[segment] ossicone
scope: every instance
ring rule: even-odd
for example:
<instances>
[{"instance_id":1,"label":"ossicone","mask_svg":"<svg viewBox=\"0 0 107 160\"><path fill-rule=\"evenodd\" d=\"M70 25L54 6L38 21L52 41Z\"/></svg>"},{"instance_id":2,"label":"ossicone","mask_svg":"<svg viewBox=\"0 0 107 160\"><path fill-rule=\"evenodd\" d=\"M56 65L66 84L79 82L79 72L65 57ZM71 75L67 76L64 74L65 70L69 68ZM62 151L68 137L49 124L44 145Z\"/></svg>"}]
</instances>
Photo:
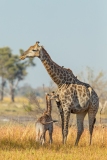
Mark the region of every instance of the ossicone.
<instances>
[{"instance_id":1,"label":"ossicone","mask_svg":"<svg viewBox=\"0 0 107 160\"><path fill-rule=\"evenodd\" d=\"M37 41L36 44L39 44L41 42Z\"/></svg>"}]
</instances>

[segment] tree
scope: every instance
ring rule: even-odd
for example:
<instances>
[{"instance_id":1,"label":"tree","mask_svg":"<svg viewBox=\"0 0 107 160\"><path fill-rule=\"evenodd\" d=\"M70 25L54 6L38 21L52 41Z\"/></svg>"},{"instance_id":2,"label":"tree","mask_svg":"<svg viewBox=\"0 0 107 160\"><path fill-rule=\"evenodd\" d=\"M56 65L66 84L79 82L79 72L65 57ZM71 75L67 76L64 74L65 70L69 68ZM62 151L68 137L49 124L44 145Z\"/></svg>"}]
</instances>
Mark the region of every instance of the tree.
<instances>
[{"instance_id":1,"label":"tree","mask_svg":"<svg viewBox=\"0 0 107 160\"><path fill-rule=\"evenodd\" d=\"M21 56L19 55L14 55L10 52L11 53L7 52L7 55L9 55L5 58L2 59L5 61L2 62L3 68L3 70L2 68L4 74L3 75L2 77L6 79L8 81L10 89L10 93L12 102L14 102L15 90L17 88L19 81L23 80L26 75L27 75L27 70L26 72L27 67L31 66L35 66L35 62L34 64L33 59L29 59L25 61L21 62L23 61L20 61L19 57ZM23 52L22 48L21 50L20 48L20 54L24 53ZM10 47L9 49L8 47L9 51L11 51ZM8 56L8 59L5 59L7 58ZM0 75L2 75L1 73ZM4 57L4 54L3 55Z\"/></svg>"},{"instance_id":2,"label":"tree","mask_svg":"<svg viewBox=\"0 0 107 160\"><path fill-rule=\"evenodd\" d=\"M105 77L106 74L102 71L98 72L100 73L95 74L94 70L89 67L87 67L85 72L81 72L78 76L78 78L85 82L90 84L92 87L93 88L94 88L99 97L101 102L105 102L107 94L107 81Z\"/></svg>"},{"instance_id":3,"label":"tree","mask_svg":"<svg viewBox=\"0 0 107 160\"><path fill-rule=\"evenodd\" d=\"M0 91L1 95L1 100L3 100L4 94L4 88L6 84L5 76L6 72L5 63L7 62L11 55L11 49L8 47L3 47L5 48L0 48L0 70L1 84L1 91L0 89L1 93Z\"/></svg>"}]
</instances>

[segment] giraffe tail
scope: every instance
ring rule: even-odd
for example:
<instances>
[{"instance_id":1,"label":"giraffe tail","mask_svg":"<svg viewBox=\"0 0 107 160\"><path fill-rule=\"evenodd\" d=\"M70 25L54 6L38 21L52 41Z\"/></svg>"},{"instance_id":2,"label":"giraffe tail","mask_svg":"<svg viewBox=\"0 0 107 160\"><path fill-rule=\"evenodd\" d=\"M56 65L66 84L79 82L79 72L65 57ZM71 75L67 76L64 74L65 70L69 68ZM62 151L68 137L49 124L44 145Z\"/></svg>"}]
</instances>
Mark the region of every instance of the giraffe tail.
<instances>
[{"instance_id":1,"label":"giraffe tail","mask_svg":"<svg viewBox=\"0 0 107 160\"><path fill-rule=\"evenodd\" d=\"M43 125L53 123L58 122L58 120L53 120L48 122L42 123Z\"/></svg>"}]
</instances>

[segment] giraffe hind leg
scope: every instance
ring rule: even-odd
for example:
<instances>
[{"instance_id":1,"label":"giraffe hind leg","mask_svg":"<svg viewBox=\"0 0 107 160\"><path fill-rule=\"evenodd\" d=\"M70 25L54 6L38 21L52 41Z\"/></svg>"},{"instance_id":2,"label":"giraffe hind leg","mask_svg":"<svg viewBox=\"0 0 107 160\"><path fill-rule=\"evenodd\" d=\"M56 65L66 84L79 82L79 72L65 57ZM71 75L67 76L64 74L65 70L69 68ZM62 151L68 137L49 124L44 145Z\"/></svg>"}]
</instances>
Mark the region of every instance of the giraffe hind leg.
<instances>
[{"instance_id":1,"label":"giraffe hind leg","mask_svg":"<svg viewBox=\"0 0 107 160\"><path fill-rule=\"evenodd\" d=\"M39 142L40 140L40 131L39 124L37 123L35 124L36 134L36 142Z\"/></svg>"},{"instance_id":2,"label":"giraffe hind leg","mask_svg":"<svg viewBox=\"0 0 107 160\"><path fill-rule=\"evenodd\" d=\"M53 129L53 124L52 122L49 126L49 142L51 145L53 141L52 137Z\"/></svg>"},{"instance_id":3,"label":"giraffe hind leg","mask_svg":"<svg viewBox=\"0 0 107 160\"><path fill-rule=\"evenodd\" d=\"M77 116L77 137L75 142L75 146L77 146L79 142L81 136L84 130L84 125L83 124L84 118L87 112L86 110L85 112L81 113L79 113L75 116Z\"/></svg>"},{"instance_id":4,"label":"giraffe hind leg","mask_svg":"<svg viewBox=\"0 0 107 160\"><path fill-rule=\"evenodd\" d=\"M49 142L51 145L53 141L52 137L52 133L53 132L49 131L49 136L50 140L49 138Z\"/></svg>"},{"instance_id":5,"label":"giraffe hind leg","mask_svg":"<svg viewBox=\"0 0 107 160\"><path fill-rule=\"evenodd\" d=\"M40 138L39 133L39 131L36 131L36 142L38 142Z\"/></svg>"},{"instance_id":6,"label":"giraffe hind leg","mask_svg":"<svg viewBox=\"0 0 107 160\"><path fill-rule=\"evenodd\" d=\"M96 112L91 109L93 108L90 108L88 113L89 121L89 128L90 136L90 140L89 144L90 146L92 141L92 137L95 121L96 123L96 117L95 119L96 113Z\"/></svg>"},{"instance_id":7,"label":"giraffe hind leg","mask_svg":"<svg viewBox=\"0 0 107 160\"><path fill-rule=\"evenodd\" d=\"M45 132L41 132L40 135L40 142L42 146L45 142L45 133L47 132L43 131Z\"/></svg>"}]
</instances>

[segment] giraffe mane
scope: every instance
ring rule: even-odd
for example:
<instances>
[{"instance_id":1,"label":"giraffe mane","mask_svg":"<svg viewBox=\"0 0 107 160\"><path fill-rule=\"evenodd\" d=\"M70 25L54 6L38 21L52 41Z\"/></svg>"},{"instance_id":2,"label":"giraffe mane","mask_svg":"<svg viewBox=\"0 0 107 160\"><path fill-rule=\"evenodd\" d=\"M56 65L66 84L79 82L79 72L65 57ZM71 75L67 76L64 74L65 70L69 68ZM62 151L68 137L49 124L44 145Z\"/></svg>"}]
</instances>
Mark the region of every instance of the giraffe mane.
<instances>
[{"instance_id":1,"label":"giraffe mane","mask_svg":"<svg viewBox=\"0 0 107 160\"><path fill-rule=\"evenodd\" d=\"M75 76L72 71L72 70L68 68L64 68L64 66L61 66L57 64L57 63L52 60L50 56L43 46L42 47L43 49L46 53L48 57L51 61L53 61L53 62L59 69L63 68L61 69L67 70L70 74L71 72L74 77L75 77Z\"/></svg>"},{"instance_id":2,"label":"giraffe mane","mask_svg":"<svg viewBox=\"0 0 107 160\"><path fill-rule=\"evenodd\" d=\"M48 59L49 57L58 68L63 68L63 67L59 65L51 59L50 55L48 53L42 45L43 50L47 53ZM65 69L65 68L64 67L64 69Z\"/></svg>"}]
</instances>

